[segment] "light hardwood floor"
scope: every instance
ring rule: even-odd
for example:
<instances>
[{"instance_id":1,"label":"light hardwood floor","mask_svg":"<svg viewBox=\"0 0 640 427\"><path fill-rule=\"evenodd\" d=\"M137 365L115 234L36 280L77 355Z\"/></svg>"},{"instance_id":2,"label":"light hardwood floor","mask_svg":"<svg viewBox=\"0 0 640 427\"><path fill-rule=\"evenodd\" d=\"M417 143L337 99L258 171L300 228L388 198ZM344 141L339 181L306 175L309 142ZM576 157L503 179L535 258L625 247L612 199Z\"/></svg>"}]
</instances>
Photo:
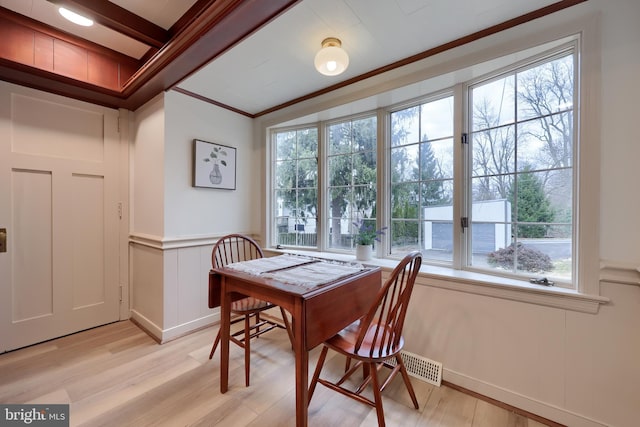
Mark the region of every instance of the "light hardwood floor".
<instances>
[{"instance_id":1,"label":"light hardwood floor","mask_svg":"<svg viewBox=\"0 0 640 427\"><path fill-rule=\"evenodd\" d=\"M210 361L208 355L217 327L207 328L160 346L133 323L124 321L79 333L16 351L0 355L0 403L69 403L71 426L293 426L295 422L294 358L286 332L282 330L271 332L252 342L251 371L251 387L244 387L243 357L241 348L231 344L230 357L230 390L225 394L219 393L219 349ZM436 387L414 378L412 380L421 408L415 411L399 375L384 392L383 397L387 426L501 427L545 425L445 386ZM318 385L309 409L309 426L377 426L375 410ZM345 360L331 352L322 376L338 375ZM314 368L319 352L319 347L310 354L310 372Z\"/></svg>"}]
</instances>

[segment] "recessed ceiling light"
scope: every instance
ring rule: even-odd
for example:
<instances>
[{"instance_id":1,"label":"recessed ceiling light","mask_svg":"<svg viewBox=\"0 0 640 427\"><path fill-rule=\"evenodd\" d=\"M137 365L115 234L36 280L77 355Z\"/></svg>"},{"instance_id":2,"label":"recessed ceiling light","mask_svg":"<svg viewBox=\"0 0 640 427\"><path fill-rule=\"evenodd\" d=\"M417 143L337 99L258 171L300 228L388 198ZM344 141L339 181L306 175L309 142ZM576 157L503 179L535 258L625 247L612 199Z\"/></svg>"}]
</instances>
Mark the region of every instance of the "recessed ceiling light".
<instances>
[{"instance_id":1,"label":"recessed ceiling light","mask_svg":"<svg viewBox=\"0 0 640 427\"><path fill-rule=\"evenodd\" d=\"M95 23L92 20L67 9L63 7L59 7L59 12L63 17L72 22L78 25L85 26L91 26Z\"/></svg>"}]
</instances>

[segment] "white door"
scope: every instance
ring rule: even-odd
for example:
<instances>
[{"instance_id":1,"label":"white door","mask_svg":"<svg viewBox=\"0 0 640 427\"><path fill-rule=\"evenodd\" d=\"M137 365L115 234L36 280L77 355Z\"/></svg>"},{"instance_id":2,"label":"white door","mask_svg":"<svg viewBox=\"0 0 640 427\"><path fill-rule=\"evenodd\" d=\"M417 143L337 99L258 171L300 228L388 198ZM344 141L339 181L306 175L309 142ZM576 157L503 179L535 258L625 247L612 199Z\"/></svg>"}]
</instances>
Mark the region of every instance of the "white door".
<instances>
[{"instance_id":1,"label":"white door","mask_svg":"<svg viewBox=\"0 0 640 427\"><path fill-rule=\"evenodd\" d=\"M0 81L0 229L6 229L7 251L0 253L0 353L114 321L119 319L120 290L118 280L118 111L83 103L6 83Z\"/></svg>"}]
</instances>

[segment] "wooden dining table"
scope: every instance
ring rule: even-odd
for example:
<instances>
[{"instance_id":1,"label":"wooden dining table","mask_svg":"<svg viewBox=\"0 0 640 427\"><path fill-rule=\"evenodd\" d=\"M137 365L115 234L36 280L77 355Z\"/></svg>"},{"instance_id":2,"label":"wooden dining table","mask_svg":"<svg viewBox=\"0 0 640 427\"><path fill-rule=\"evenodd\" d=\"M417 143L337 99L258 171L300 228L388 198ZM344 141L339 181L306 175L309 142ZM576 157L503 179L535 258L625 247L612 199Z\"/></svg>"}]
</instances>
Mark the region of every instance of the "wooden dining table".
<instances>
[{"instance_id":1,"label":"wooden dining table","mask_svg":"<svg viewBox=\"0 0 640 427\"><path fill-rule=\"evenodd\" d=\"M226 267L212 269L210 275L210 286L212 280L220 286L221 306L221 336L220 391L225 394L229 388L229 360L230 306L232 301L242 296L251 296L268 301L285 309L291 314L294 339L296 391L296 427L306 427L308 423L308 373L309 351L364 315L372 304L381 286L381 270L377 267L364 267L353 274L325 283L309 286L301 286L297 284L280 280L276 277L265 277ZM331 268L331 264L327 263L327 268Z\"/></svg>"}]
</instances>

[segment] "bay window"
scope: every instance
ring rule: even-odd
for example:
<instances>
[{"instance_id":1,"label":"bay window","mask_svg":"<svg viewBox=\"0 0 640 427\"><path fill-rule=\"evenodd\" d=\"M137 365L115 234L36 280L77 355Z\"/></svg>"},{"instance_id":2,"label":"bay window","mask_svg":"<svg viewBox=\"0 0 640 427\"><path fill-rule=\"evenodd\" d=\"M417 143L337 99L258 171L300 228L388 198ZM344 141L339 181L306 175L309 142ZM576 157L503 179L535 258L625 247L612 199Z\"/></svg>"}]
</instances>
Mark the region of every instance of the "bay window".
<instances>
[{"instance_id":1,"label":"bay window","mask_svg":"<svg viewBox=\"0 0 640 427\"><path fill-rule=\"evenodd\" d=\"M505 278L575 288L576 277L577 159L578 136L574 131L577 120L577 43L567 43L495 71L402 103L380 106L376 111L309 123L294 128L271 128L271 245L348 254L354 252L354 224L366 220L375 228L385 228L385 233L377 247L378 257L397 259L414 250L422 251L424 264L501 276Z\"/></svg>"}]
</instances>

